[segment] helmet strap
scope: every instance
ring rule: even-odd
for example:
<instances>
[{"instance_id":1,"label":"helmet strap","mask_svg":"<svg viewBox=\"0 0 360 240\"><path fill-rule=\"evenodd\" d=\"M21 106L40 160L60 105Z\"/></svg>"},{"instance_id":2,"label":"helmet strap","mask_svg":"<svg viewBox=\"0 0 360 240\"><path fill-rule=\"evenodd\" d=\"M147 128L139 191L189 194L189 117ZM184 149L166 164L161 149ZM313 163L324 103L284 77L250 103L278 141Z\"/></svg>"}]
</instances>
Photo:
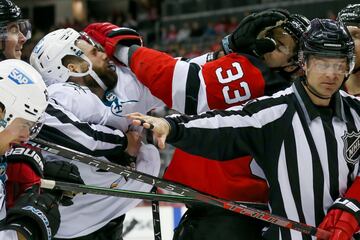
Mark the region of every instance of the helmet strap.
<instances>
[{"instance_id":1,"label":"helmet strap","mask_svg":"<svg viewBox=\"0 0 360 240\"><path fill-rule=\"evenodd\" d=\"M304 84L311 93L317 97L321 99L329 99L332 97L330 96L331 97L326 97L322 96L318 93L317 92L308 82L307 78L305 78Z\"/></svg>"},{"instance_id":2,"label":"helmet strap","mask_svg":"<svg viewBox=\"0 0 360 240\"><path fill-rule=\"evenodd\" d=\"M95 72L96 71L91 70L89 74L98 84L105 92L107 89L107 88L105 84L103 82Z\"/></svg>"},{"instance_id":3,"label":"helmet strap","mask_svg":"<svg viewBox=\"0 0 360 240\"><path fill-rule=\"evenodd\" d=\"M104 83L96 73L93 69L93 67L92 63L89 58L84 55L80 57L85 60L89 65L89 67L87 71L82 73L74 72L70 72L70 70L68 70L69 72L69 76L76 77L83 77L87 75L90 75L103 90L105 91L107 90L107 86Z\"/></svg>"}]
</instances>

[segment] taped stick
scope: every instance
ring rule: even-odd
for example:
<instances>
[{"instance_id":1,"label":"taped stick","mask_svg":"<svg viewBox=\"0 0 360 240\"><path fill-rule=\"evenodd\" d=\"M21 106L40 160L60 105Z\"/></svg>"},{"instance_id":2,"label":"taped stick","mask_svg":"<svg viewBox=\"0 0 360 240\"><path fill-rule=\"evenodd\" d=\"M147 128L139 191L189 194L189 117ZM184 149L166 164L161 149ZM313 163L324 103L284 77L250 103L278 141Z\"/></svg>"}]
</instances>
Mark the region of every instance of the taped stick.
<instances>
[{"instance_id":1,"label":"taped stick","mask_svg":"<svg viewBox=\"0 0 360 240\"><path fill-rule=\"evenodd\" d=\"M37 138L28 142L32 146L51 153L98 168L132 179L182 195L192 197L203 202L251 217L283 227L301 232L305 234L312 235L325 240L330 238L331 233L322 229L275 215L268 212L264 211L231 201L224 200L200 193L195 190L176 183L171 182L151 175L126 168L126 167L109 162L102 161L90 155L74 150Z\"/></svg>"}]
</instances>

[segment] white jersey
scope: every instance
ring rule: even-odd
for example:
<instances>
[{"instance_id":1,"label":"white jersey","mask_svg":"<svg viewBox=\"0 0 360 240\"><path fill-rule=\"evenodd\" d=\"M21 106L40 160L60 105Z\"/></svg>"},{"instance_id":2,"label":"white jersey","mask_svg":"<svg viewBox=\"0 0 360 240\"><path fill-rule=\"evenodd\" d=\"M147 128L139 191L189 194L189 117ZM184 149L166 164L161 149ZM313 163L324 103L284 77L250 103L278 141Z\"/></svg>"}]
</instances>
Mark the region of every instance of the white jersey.
<instances>
[{"instance_id":1,"label":"white jersey","mask_svg":"<svg viewBox=\"0 0 360 240\"><path fill-rule=\"evenodd\" d=\"M4 185L2 181L0 181L0 222L6 219L6 212L5 195L5 189ZM0 232L0 239L3 240L18 240L17 233L15 230L3 230L1 231Z\"/></svg>"},{"instance_id":2,"label":"white jersey","mask_svg":"<svg viewBox=\"0 0 360 240\"><path fill-rule=\"evenodd\" d=\"M43 129L47 134L48 140L56 139L56 143L63 145L73 144L76 149L102 158L116 160L116 154L124 150L123 141L124 135L117 128L126 131L130 123L123 115L136 111L145 113L153 108L164 105L161 101L150 95L149 90L139 83L127 68L119 67L118 72L119 81L114 91L116 95L112 93L106 93L107 102L103 102L86 87L81 87L72 83L58 83L48 87L50 104L47 110L45 123ZM73 238L87 235L101 228L113 219L122 215L138 204L141 200L86 194L87 195L77 195L73 200L74 204L67 207L60 206L61 220L60 227L55 237L60 238ZM141 191L150 191L152 186L132 180L126 180L119 175L108 172L100 171L96 168L76 162L71 162L78 166L81 176L86 184L110 188L117 188ZM160 158L158 150L154 146L143 144L137 157L136 170L157 176L160 169ZM47 155L47 160L59 159L59 156ZM40 137L45 136L40 132Z\"/></svg>"}]
</instances>

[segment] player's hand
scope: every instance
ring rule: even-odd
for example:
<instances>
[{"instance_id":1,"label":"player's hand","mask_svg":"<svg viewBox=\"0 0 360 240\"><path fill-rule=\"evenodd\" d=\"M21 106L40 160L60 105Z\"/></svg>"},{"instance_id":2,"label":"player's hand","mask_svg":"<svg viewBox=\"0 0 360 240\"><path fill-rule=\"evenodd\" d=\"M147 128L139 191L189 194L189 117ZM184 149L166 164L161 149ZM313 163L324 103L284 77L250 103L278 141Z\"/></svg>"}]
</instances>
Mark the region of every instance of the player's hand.
<instances>
[{"instance_id":1,"label":"player's hand","mask_svg":"<svg viewBox=\"0 0 360 240\"><path fill-rule=\"evenodd\" d=\"M13 207L9 209L7 213L6 224L5 228L15 230L19 232L24 236L27 236L26 239L51 239L56 233L59 227L60 223L60 214L58 208L57 198L51 194L47 193L40 194L32 191L31 189L21 195Z\"/></svg>"},{"instance_id":2,"label":"player's hand","mask_svg":"<svg viewBox=\"0 0 360 240\"><path fill-rule=\"evenodd\" d=\"M79 184L85 184L81 176L77 166L69 162L65 161L47 161L44 167L44 174L45 178L53 180L68 182ZM69 206L73 204L72 199L76 194L75 192L64 191L58 190L49 190L50 193L56 196L60 199L60 203L64 206Z\"/></svg>"},{"instance_id":3,"label":"player's hand","mask_svg":"<svg viewBox=\"0 0 360 240\"><path fill-rule=\"evenodd\" d=\"M267 28L275 27L280 21L285 21L289 17L289 13L285 10L279 9L269 9L261 12L252 14L244 18L237 27L234 32L224 38L221 43L223 49L226 54L233 52L244 53L257 56L260 56L268 52L274 51L276 46L276 42L270 38L264 38L258 39L259 33L263 31Z\"/></svg>"},{"instance_id":4,"label":"player's hand","mask_svg":"<svg viewBox=\"0 0 360 240\"><path fill-rule=\"evenodd\" d=\"M142 137L140 133L137 131L128 131L126 134L128 143L125 152L126 152L131 156L135 156L138 154L141 144Z\"/></svg>"},{"instance_id":5,"label":"player's hand","mask_svg":"<svg viewBox=\"0 0 360 240\"><path fill-rule=\"evenodd\" d=\"M329 240L351 240L353 236L359 229L359 224L354 214L344 210L346 207L343 208L341 204L334 203L335 207L329 211L320 225L319 228L326 230L332 233L332 234ZM345 199L340 200L346 205L352 204L352 202ZM355 208L354 209L358 208L354 204ZM337 206L340 207L341 208L337 208Z\"/></svg>"},{"instance_id":6,"label":"player's hand","mask_svg":"<svg viewBox=\"0 0 360 240\"><path fill-rule=\"evenodd\" d=\"M165 149L165 144L166 138L170 132L170 126L168 122L164 119L141 114L139 113L132 113L127 115L128 118L132 120L132 124L136 126L142 126L147 129L151 129L153 132L154 138L156 139L158 147L161 149Z\"/></svg>"},{"instance_id":7,"label":"player's hand","mask_svg":"<svg viewBox=\"0 0 360 240\"><path fill-rule=\"evenodd\" d=\"M112 24L108 22L100 22L94 23L88 25L84 30L90 37L96 41L105 48L106 55L113 57L117 44L122 44L120 45L126 46L137 45L142 46L143 42L141 37L139 33L133 29L124 27L120 27L116 25Z\"/></svg>"}]
</instances>

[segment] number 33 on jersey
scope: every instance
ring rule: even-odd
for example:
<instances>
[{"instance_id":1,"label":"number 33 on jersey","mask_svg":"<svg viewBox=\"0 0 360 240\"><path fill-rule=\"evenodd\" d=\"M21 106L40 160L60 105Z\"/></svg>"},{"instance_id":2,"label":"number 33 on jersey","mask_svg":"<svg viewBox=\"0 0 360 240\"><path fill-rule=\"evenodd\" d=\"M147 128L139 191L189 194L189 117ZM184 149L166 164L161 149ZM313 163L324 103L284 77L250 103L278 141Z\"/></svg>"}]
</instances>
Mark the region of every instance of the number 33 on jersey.
<instances>
[{"instance_id":1,"label":"number 33 on jersey","mask_svg":"<svg viewBox=\"0 0 360 240\"><path fill-rule=\"evenodd\" d=\"M194 59L190 61L185 61L174 58L166 54L150 49L144 47L140 47L131 55L131 69L135 74L140 82L150 89L151 93L163 101L169 107L182 113L190 114L194 114L213 109L224 109L241 104L251 99L265 95L271 95L279 90L290 86L290 82L285 80L284 78L270 70L261 60L249 55L245 55L234 53L224 56L216 60L209 62L205 62L207 54Z\"/></svg>"},{"instance_id":2,"label":"number 33 on jersey","mask_svg":"<svg viewBox=\"0 0 360 240\"><path fill-rule=\"evenodd\" d=\"M208 105L210 109L222 109L241 104L251 99L265 95L271 95L275 89L280 89L288 86L289 82L284 79L277 74L273 74L260 60L251 56L234 53L211 62L206 63L203 67L201 73L203 79L206 86L206 92Z\"/></svg>"}]
</instances>

